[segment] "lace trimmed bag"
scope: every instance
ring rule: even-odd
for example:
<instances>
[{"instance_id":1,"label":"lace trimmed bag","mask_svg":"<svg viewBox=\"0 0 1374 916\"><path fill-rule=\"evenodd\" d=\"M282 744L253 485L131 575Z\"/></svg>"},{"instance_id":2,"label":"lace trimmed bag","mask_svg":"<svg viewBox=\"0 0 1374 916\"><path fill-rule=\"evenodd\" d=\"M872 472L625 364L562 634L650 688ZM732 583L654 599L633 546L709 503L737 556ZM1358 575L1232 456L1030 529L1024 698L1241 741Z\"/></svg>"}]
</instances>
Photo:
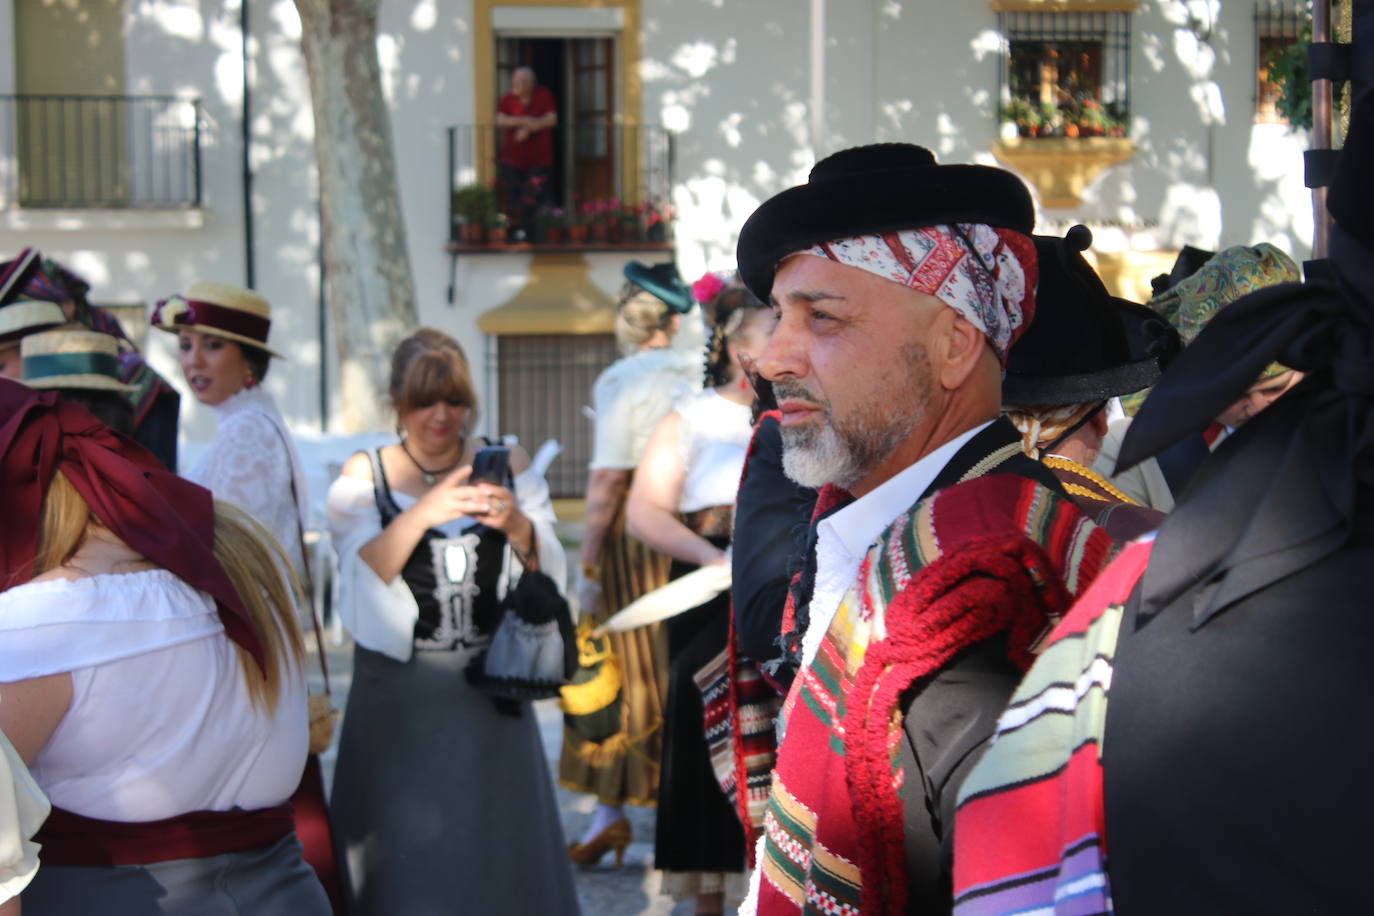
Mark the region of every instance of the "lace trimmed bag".
<instances>
[{"instance_id":1,"label":"lace trimmed bag","mask_svg":"<svg viewBox=\"0 0 1374 916\"><path fill-rule=\"evenodd\" d=\"M474 658L466 670L467 679L473 687L496 698L519 701L527 701L555 697L573 674L578 659L570 607L551 578L540 571L526 569L500 605L500 615L488 647Z\"/></svg>"}]
</instances>

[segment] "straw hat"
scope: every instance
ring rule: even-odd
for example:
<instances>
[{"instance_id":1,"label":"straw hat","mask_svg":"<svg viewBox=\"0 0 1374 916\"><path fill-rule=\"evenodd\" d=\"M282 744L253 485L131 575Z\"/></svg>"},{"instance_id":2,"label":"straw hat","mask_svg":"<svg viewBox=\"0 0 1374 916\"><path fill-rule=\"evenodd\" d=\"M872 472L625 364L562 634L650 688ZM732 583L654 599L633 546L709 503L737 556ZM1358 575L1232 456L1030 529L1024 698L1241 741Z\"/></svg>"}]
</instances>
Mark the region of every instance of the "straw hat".
<instances>
[{"instance_id":1,"label":"straw hat","mask_svg":"<svg viewBox=\"0 0 1374 916\"><path fill-rule=\"evenodd\" d=\"M126 393L134 389L119 381L119 344L114 336L86 329L79 325L27 335L21 342L23 382L31 387L40 389L75 388L107 390Z\"/></svg>"},{"instance_id":2,"label":"straw hat","mask_svg":"<svg viewBox=\"0 0 1374 916\"><path fill-rule=\"evenodd\" d=\"M13 341L35 332L65 324L67 320L60 306L54 303L38 301L18 301L0 309L0 344Z\"/></svg>"},{"instance_id":3,"label":"straw hat","mask_svg":"<svg viewBox=\"0 0 1374 916\"><path fill-rule=\"evenodd\" d=\"M219 283L201 282L191 285L184 296L178 295L159 302L150 321L154 327L173 333L183 330L194 330L256 347L275 357L283 356L267 346L271 308L269 302L252 290Z\"/></svg>"}]
</instances>

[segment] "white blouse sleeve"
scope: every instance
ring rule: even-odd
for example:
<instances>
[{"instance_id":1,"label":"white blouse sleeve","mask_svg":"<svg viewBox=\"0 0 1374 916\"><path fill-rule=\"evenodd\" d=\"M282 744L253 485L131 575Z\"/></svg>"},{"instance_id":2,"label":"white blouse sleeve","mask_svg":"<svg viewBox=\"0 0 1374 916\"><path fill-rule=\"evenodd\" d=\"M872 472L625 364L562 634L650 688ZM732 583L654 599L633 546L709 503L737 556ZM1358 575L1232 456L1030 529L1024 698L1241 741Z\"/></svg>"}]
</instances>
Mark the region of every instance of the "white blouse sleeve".
<instances>
[{"instance_id":1,"label":"white blouse sleeve","mask_svg":"<svg viewBox=\"0 0 1374 916\"><path fill-rule=\"evenodd\" d=\"M522 512L532 523L537 550L539 569L552 579L561 593L566 593L566 558L564 549L556 534L554 527L556 520L546 479L532 470L528 469L514 477L514 494ZM517 569L520 562L516 558Z\"/></svg>"},{"instance_id":2,"label":"white blouse sleeve","mask_svg":"<svg viewBox=\"0 0 1374 916\"><path fill-rule=\"evenodd\" d=\"M229 501L250 515L276 537L298 573L303 569L296 501L293 497L293 459L288 443L268 415L244 409L224 422L213 441L205 464L203 485L209 488L217 499Z\"/></svg>"},{"instance_id":3,"label":"white blouse sleeve","mask_svg":"<svg viewBox=\"0 0 1374 916\"><path fill-rule=\"evenodd\" d=\"M635 431L637 426L635 386L625 384L620 373L606 375L599 379L593 389L594 424L591 469L632 469L637 465L639 457L635 452Z\"/></svg>"},{"instance_id":4,"label":"white blouse sleeve","mask_svg":"<svg viewBox=\"0 0 1374 916\"><path fill-rule=\"evenodd\" d=\"M14 897L26 887L38 868L38 845L31 839L49 814L50 804L4 735L0 732L0 904Z\"/></svg>"},{"instance_id":5,"label":"white blouse sleeve","mask_svg":"<svg viewBox=\"0 0 1374 916\"><path fill-rule=\"evenodd\" d=\"M331 537L338 563L338 584L335 597L335 607L344 625L358 644L402 662L408 661L412 655L414 628L420 611L414 597L400 574L390 583L384 582L359 555L359 549L382 531L381 520L375 502L372 482L342 475L330 486L326 507Z\"/></svg>"}]
</instances>

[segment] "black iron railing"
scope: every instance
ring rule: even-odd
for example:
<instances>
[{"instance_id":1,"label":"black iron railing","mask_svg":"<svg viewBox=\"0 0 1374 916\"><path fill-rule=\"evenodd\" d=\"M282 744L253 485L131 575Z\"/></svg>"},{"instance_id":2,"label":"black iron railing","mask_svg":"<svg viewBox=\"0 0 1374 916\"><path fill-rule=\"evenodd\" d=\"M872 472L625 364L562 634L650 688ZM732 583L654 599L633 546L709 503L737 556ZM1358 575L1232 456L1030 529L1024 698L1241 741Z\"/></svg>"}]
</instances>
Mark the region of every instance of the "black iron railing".
<instances>
[{"instance_id":1,"label":"black iron railing","mask_svg":"<svg viewBox=\"0 0 1374 916\"><path fill-rule=\"evenodd\" d=\"M1130 97L1131 13L1122 12L1047 11L999 12L997 25L1005 43L999 70L999 119L1015 126L1020 137L1126 136L1130 124Z\"/></svg>"},{"instance_id":2,"label":"black iron railing","mask_svg":"<svg viewBox=\"0 0 1374 916\"><path fill-rule=\"evenodd\" d=\"M202 197L200 157L200 100L170 97L27 94L4 94L0 96L0 206L32 208L121 208L146 209L199 207Z\"/></svg>"},{"instance_id":3,"label":"black iron railing","mask_svg":"<svg viewBox=\"0 0 1374 916\"><path fill-rule=\"evenodd\" d=\"M520 149L511 130L486 124L453 126L448 129L450 239L456 242L493 245L509 242L617 244L668 243L672 216L670 204L674 158L673 138L664 128L582 121L552 128L542 156L537 149Z\"/></svg>"}]
</instances>

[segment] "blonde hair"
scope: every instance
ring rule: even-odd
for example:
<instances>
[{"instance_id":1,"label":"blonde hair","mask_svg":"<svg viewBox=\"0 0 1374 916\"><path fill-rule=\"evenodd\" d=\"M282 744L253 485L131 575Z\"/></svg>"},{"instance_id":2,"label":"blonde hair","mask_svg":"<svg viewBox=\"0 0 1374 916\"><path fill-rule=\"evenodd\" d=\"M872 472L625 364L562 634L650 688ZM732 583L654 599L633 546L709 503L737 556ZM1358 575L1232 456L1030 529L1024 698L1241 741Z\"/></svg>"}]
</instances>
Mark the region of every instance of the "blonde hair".
<instances>
[{"instance_id":1,"label":"blonde hair","mask_svg":"<svg viewBox=\"0 0 1374 916\"><path fill-rule=\"evenodd\" d=\"M622 352L628 355L638 350L659 331L667 332L676 314L666 303L634 284L627 284L621 293L615 320L615 336Z\"/></svg>"},{"instance_id":2,"label":"blonde hair","mask_svg":"<svg viewBox=\"0 0 1374 916\"><path fill-rule=\"evenodd\" d=\"M262 646L265 669L260 669L250 653L235 642L234 646L251 702L261 712L271 712L276 706L286 672L299 669L305 652L292 595L299 591L290 563L274 537L246 513L225 501L215 500L214 553L247 610L250 624ZM54 476L43 503L33 572L36 576L69 562L93 527L103 527L68 478L59 469Z\"/></svg>"}]
</instances>

